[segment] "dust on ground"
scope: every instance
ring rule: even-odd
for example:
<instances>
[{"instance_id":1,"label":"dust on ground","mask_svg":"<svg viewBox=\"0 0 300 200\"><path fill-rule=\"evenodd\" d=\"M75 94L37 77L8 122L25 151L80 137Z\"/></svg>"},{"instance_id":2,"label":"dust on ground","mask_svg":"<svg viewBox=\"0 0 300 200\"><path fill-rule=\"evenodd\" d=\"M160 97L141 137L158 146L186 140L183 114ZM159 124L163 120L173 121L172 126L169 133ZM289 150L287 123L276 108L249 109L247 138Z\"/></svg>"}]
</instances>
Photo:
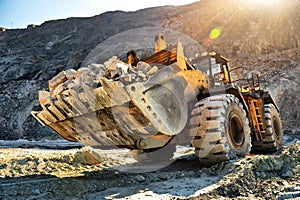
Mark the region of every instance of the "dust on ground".
<instances>
[{"instance_id":1,"label":"dust on ground","mask_svg":"<svg viewBox=\"0 0 300 200\"><path fill-rule=\"evenodd\" d=\"M59 141L53 143L56 149L51 149L50 141L42 142L33 142L19 141L8 145L0 150L0 199L209 199L230 198L277 199L300 198L300 141L285 138L290 143L277 155L249 155L242 159L220 163L211 167L201 166L196 158L191 155L193 149L179 146L175 154L175 161L168 166L158 170L145 173L130 173L124 172L123 168L143 167L136 162L128 151L123 149L98 150L82 147L77 143L69 146ZM92 155L97 152L97 159ZM67 146L72 149L62 149ZM15 148L6 148L10 146Z\"/></svg>"}]
</instances>

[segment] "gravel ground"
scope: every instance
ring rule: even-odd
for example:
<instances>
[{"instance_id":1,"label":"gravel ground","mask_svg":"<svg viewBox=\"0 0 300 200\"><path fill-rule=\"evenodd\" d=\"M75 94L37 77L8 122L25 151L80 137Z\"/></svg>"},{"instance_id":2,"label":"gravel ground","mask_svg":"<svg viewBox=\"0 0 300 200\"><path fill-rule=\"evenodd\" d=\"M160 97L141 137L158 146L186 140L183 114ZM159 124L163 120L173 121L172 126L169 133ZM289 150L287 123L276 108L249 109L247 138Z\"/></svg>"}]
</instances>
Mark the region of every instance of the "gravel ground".
<instances>
[{"instance_id":1,"label":"gravel ground","mask_svg":"<svg viewBox=\"0 0 300 200\"><path fill-rule=\"evenodd\" d=\"M249 155L242 159L234 161L220 163L209 168L201 166L195 157L191 155L193 149L185 147L178 147L174 157L175 161L168 166L158 170L145 173L128 173L123 169L147 168L149 165L141 165L135 161L130 153L126 150L121 149L107 150L95 150L77 145L65 145L63 141L51 142L47 141L39 142L15 141L12 149L5 141L0 141L0 145L5 146L0 152L0 199L144 199L245 199L279 199L300 198L300 141L287 137L288 144L281 153L273 155ZM72 149L62 149L63 146L67 146ZM24 146L25 142L27 148L19 148ZM48 149L54 146L56 149Z\"/></svg>"}]
</instances>

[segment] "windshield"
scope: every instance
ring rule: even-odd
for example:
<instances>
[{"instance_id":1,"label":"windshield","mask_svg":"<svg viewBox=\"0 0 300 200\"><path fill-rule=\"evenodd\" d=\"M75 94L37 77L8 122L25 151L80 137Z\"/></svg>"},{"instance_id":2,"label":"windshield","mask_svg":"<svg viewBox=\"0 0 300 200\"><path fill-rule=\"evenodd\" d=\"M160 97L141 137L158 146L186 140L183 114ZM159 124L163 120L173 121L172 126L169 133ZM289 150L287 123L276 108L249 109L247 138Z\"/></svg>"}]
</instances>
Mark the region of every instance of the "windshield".
<instances>
[{"instance_id":1,"label":"windshield","mask_svg":"<svg viewBox=\"0 0 300 200\"><path fill-rule=\"evenodd\" d=\"M203 56L198 58L194 60L193 61L193 66L197 69L203 72L208 74L209 75L214 76L216 74L220 73L221 71L219 64L217 64L215 58L211 58L210 56ZM210 68L211 65L211 70Z\"/></svg>"},{"instance_id":2,"label":"windshield","mask_svg":"<svg viewBox=\"0 0 300 200\"><path fill-rule=\"evenodd\" d=\"M210 57L208 56L201 56L203 57L198 57L193 60L192 63L192 64L196 69L208 74L209 74L210 68Z\"/></svg>"},{"instance_id":3,"label":"windshield","mask_svg":"<svg viewBox=\"0 0 300 200\"><path fill-rule=\"evenodd\" d=\"M221 69L219 65L221 64L217 64L215 58L211 58L212 73L213 74L208 74L214 76L215 74L219 74L221 71Z\"/></svg>"}]
</instances>

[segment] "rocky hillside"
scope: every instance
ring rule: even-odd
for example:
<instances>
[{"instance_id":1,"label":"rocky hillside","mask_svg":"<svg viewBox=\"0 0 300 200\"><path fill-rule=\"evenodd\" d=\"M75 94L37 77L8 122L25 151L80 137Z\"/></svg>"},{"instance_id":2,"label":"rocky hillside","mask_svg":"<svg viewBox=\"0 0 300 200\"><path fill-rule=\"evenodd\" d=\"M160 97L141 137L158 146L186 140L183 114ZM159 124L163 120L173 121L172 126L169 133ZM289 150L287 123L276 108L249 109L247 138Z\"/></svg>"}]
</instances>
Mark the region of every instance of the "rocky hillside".
<instances>
[{"instance_id":1,"label":"rocky hillside","mask_svg":"<svg viewBox=\"0 0 300 200\"><path fill-rule=\"evenodd\" d=\"M26 29L8 30L0 32L0 105L1 109L0 118L0 139L8 139L25 138L30 139L44 137L57 137L50 129L41 126L31 117L30 112L39 109L39 104L37 98L37 91L47 87L48 80L61 71L72 68L78 69L89 54L97 45L112 36L125 31L137 28L150 27L168 28L182 33L192 38L208 51L217 51L232 59L233 66L244 66L262 74L262 84L271 90L280 108L285 130L294 132L300 129L300 92L298 88L300 81L300 34L299 22L300 18L300 0L278 1L273 4L266 1L256 5L254 1L232 0L202 0L193 4L178 7L170 6L140 10L135 12L125 12L119 11L109 12L90 18L71 18L63 20L51 21L46 22L39 26L30 26ZM209 36L210 32L217 27L221 35L213 40Z\"/></svg>"}]
</instances>

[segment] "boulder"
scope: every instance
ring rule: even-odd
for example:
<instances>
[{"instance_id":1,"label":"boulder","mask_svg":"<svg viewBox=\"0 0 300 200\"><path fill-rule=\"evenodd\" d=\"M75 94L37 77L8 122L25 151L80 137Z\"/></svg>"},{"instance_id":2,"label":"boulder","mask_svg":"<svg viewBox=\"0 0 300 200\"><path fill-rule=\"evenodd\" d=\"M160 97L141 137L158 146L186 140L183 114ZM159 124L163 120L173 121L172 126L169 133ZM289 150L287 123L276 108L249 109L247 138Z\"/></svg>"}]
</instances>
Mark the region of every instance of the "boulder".
<instances>
[{"instance_id":1,"label":"boulder","mask_svg":"<svg viewBox=\"0 0 300 200\"><path fill-rule=\"evenodd\" d=\"M66 77L66 72L64 71L62 71L51 79L50 79L48 83L49 85L49 89L51 94L55 88L59 85L63 83L67 80L68 80L67 75Z\"/></svg>"}]
</instances>

